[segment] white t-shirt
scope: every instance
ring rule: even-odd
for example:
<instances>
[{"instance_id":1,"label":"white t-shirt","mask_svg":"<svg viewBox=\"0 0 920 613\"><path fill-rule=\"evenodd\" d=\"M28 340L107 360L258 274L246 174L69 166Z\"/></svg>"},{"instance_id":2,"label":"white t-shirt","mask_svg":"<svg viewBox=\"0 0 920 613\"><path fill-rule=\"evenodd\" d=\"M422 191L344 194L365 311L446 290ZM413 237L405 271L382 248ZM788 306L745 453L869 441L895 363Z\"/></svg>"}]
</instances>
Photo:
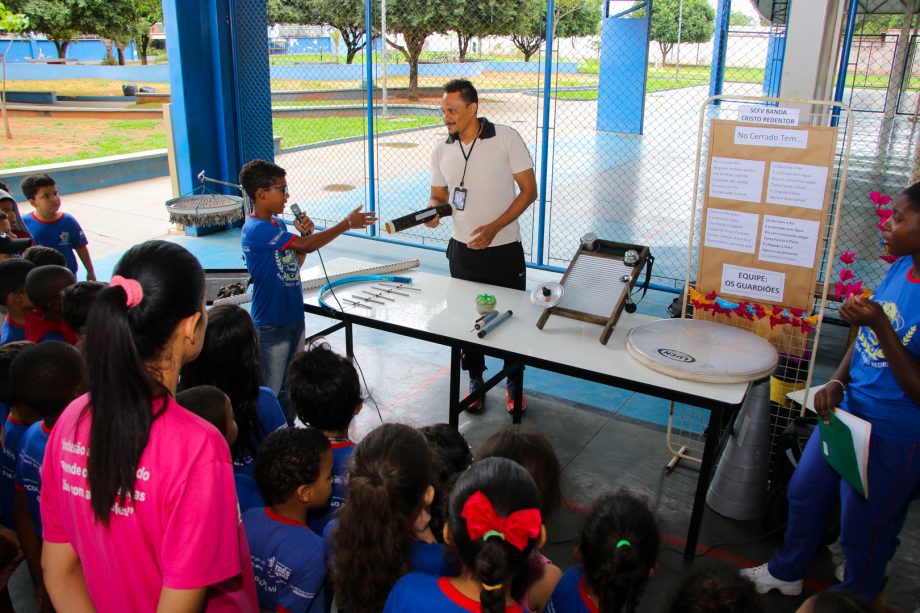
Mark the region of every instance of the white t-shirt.
<instances>
[{"instance_id":1,"label":"white t-shirt","mask_svg":"<svg viewBox=\"0 0 920 613\"><path fill-rule=\"evenodd\" d=\"M472 231L495 220L506 211L517 194L517 186L513 175L534 168L533 161L527 148L518 132L507 126L493 124L484 118L480 118L483 125L480 136L472 143L462 145L468 156L467 166L463 186L467 191L465 208L461 211L454 207L452 237L456 240L465 244L473 240ZM434 148L431 165L431 185L435 187L447 186L449 200L452 204L454 189L460 185L465 163L459 139L450 138L440 141ZM520 240L519 224L516 220L499 230L490 246L499 246Z\"/></svg>"}]
</instances>

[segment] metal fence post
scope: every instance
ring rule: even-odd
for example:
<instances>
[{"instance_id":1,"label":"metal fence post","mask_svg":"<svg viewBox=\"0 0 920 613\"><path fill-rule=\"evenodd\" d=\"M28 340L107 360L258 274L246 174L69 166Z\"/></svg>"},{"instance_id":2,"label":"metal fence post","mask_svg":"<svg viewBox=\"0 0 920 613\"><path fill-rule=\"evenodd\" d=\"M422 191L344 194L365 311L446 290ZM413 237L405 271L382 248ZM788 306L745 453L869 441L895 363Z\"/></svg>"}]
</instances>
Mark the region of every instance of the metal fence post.
<instances>
[{"instance_id":1,"label":"metal fence post","mask_svg":"<svg viewBox=\"0 0 920 613\"><path fill-rule=\"evenodd\" d=\"M551 87L553 35L554 27L554 0L548 0L547 5L546 30L546 44L544 74L543 111L542 117L543 125L541 137L541 163L537 233L536 265L544 265L544 253L545 231L547 198L546 193L548 181L548 158Z\"/></svg>"}]
</instances>

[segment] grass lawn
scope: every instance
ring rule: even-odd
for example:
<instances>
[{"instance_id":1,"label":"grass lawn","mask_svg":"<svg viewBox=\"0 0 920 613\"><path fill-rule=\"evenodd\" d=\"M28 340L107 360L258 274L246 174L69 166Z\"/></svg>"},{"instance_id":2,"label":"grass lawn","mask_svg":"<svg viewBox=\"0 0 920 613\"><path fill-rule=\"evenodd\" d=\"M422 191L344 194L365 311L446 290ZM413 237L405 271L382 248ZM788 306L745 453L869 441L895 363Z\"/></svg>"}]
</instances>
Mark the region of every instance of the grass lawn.
<instances>
[{"instance_id":1,"label":"grass lawn","mask_svg":"<svg viewBox=\"0 0 920 613\"><path fill-rule=\"evenodd\" d=\"M359 99L327 100L280 101L274 101L271 103L272 107L313 107L336 106L357 106L366 107L366 98Z\"/></svg>"},{"instance_id":2,"label":"grass lawn","mask_svg":"<svg viewBox=\"0 0 920 613\"><path fill-rule=\"evenodd\" d=\"M167 144L162 120L123 120L113 121L98 119L63 120L59 118L27 117L11 117L10 122L14 137L13 141L0 138L0 169L78 160L164 148Z\"/></svg>"},{"instance_id":3,"label":"grass lawn","mask_svg":"<svg viewBox=\"0 0 920 613\"><path fill-rule=\"evenodd\" d=\"M366 121L364 117L336 117L332 118L272 118L274 136L283 136L282 145L285 148L356 136L366 135ZM442 125L441 117L405 116L385 120L377 119L375 123L375 132L379 135L392 131L409 128Z\"/></svg>"}]
</instances>

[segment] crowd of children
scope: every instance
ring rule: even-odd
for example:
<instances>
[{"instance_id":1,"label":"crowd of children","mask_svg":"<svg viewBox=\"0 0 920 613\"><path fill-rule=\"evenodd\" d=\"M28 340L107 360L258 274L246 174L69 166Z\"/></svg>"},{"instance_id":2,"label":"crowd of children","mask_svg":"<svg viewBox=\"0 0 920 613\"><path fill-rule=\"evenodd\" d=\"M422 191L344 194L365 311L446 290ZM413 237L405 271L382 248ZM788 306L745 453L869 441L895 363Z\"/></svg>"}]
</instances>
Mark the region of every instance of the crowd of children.
<instances>
[{"instance_id":1,"label":"crowd of children","mask_svg":"<svg viewBox=\"0 0 920 613\"><path fill-rule=\"evenodd\" d=\"M119 261L110 282L76 281L74 271L58 248L30 247L23 255L0 261L0 303L7 311L0 341L0 443L0 583L25 558L41 610L164 611L415 611L474 611L631 612L639 610L646 584L657 571L662 529L644 498L628 490L600 494L590 506L567 572L540 552L547 542L547 523L562 505L562 468L550 442L537 431L517 425L490 435L474 452L460 432L442 423L418 428L386 422L356 442L349 438L350 424L362 409L363 395L355 365L321 341L293 357L282 380L290 392L291 414L286 413L264 375L262 332L247 311L237 306L204 307L204 274L197 259L176 243L149 241L131 248ZM722 568L690 575L671 600L671 611L762 611L762 581L752 583ZM256 212L268 201L282 207L287 194L272 168L256 168ZM59 203L53 183L34 181L23 190L36 206ZM270 240L308 250L309 219L296 224L306 236L289 238L268 217ZM838 600L863 605L847 595L809 599L804 611L832 610ZM917 256L917 238L894 234L892 245ZM82 239L73 244L92 278ZM897 213L917 216L913 200ZM0 609L9 608L9 594L1 593ZM18 218L18 210L6 209L7 221ZM34 222L58 211L51 205Z\"/></svg>"}]
</instances>

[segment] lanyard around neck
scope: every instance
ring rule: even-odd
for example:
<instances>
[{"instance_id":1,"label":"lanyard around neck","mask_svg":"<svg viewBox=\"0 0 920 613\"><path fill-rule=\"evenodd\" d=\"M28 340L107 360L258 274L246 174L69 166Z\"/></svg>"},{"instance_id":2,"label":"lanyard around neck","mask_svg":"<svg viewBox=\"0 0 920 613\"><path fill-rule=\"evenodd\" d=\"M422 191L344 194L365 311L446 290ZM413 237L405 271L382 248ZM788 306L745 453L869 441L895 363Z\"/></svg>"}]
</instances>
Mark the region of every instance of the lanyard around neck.
<instances>
[{"instance_id":1,"label":"lanyard around neck","mask_svg":"<svg viewBox=\"0 0 920 613\"><path fill-rule=\"evenodd\" d=\"M461 178L460 187L464 187L465 174L467 170L468 162L476 143L481 135L482 129L482 123L480 122L479 132L470 147L469 153L464 149L462 141L458 135L457 141L460 147L462 155L465 161L463 173Z\"/></svg>"}]
</instances>

